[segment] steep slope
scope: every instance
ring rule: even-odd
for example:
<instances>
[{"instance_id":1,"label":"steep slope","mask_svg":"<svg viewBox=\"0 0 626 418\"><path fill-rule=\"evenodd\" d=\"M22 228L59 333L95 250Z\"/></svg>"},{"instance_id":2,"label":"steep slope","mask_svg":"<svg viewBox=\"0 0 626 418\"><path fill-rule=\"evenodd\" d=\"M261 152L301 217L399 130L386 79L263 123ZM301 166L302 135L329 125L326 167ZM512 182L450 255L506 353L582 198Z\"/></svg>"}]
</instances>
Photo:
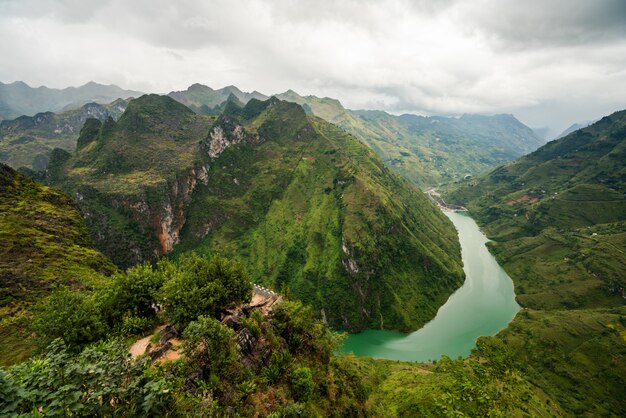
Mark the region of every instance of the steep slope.
<instances>
[{"instance_id":1,"label":"steep slope","mask_svg":"<svg viewBox=\"0 0 626 418\"><path fill-rule=\"evenodd\" d=\"M483 178L459 183L448 195L448 200L466 205L493 241L491 248L500 262L514 280L518 302L526 308L499 337L514 351L518 362L534 383L556 399L571 415L623 415L626 411L621 400L626 394L626 275L626 110L606 117L594 124L548 144L521 159L497 168Z\"/></svg>"},{"instance_id":2,"label":"steep slope","mask_svg":"<svg viewBox=\"0 0 626 418\"><path fill-rule=\"evenodd\" d=\"M167 96L146 95L129 102L126 110L117 122L109 119L103 123L90 118L81 131L76 152L72 155L61 150L54 150L45 178L47 182L58 186L76 198L81 208L92 236L99 248L117 264L125 267L169 253L178 241L178 232L185 221L185 210L190 201L192 192L198 182L206 182L207 168L200 151L200 144L208 132L213 119L194 114L191 110Z\"/></svg>"},{"instance_id":3,"label":"steep slope","mask_svg":"<svg viewBox=\"0 0 626 418\"><path fill-rule=\"evenodd\" d=\"M264 102L254 99L242 108L233 101L218 118L200 116L168 97L152 95L133 100L117 123L110 121L83 131L77 153L71 157L58 152L48 172L48 179L77 197L98 246L122 266L171 252L176 244L178 253L194 249L220 253L241 260L255 280L286 290L317 307L332 325L350 329L369 327L413 329L429 320L448 296L462 281L459 247L453 226L424 195L387 170L375 155L355 139L321 119L307 116L300 106L273 99Z\"/></svg>"},{"instance_id":4,"label":"steep slope","mask_svg":"<svg viewBox=\"0 0 626 418\"><path fill-rule=\"evenodd\" d=\"M334 99L311 96L303 97L292 91L276 96L281 99L299 103L316 115L344 129L361 140L373 149L391 169L407 178L416 185L423 188L435 186L442 183L462 178L467 175L475 175L504 162L509 161L533 150L544 143L532 130L510 115L481 116L477 115L464 115L460 118L436 117L427 117L412 115L395 116L381 111L353 111L345 109L340 102Z\"/></svg>"},{"instance_id":5,"label":"steep slope","mask_svg":"<svg viewBox=\"0 0 626 418\"><path fill-rule=\"evenodd\" d=\"M141 92L122 89L114 85L103 85L91 82L79 87L70 87L63 89L55 89L42 86L37 88L33 88L20 81L8 84L0 83L0 119L12 119L24 115L31 116L43 112L55 112L74 109L91 102L102 103L108 103L120 98L124 99L141 95Z\"/></svg>"},{"instance_id":6,"label":"steep slope","mask_svg":"<svg viewBox=\"0 0 626 418\"><path fill-rule=\"evenodd\" d=\"M46 293L51 285L60 283L73 286L85 286L102 280L103 274L109 274L116 269L107 258L94 249L78 208L69 196L53 189L36 183L24 177L6 165L0 164L0 354L0 363L5 364L22 358L30 352L27 329L29 306Z\"/></svg>"},{"instance_id":7,"label":"steep slope","mask_svg":"<svg viewBox=\"0 0 626 418\"><path fill-rule=\"evenodd\" d=\"M121 98L111 103L104 105L93 103L88 103L77 109L58 113L46 112L37 114L33 116L21 116L13 120L5 120L0 123L0 161L14 168L25 167L35 170L43 170L47 167L50 152L55 148L59 148L69 152L74 151L79 133L87 119L92 118L104 121L110 117L117 119L126 108L127 102Z\"/></svg>"}]
</instances>

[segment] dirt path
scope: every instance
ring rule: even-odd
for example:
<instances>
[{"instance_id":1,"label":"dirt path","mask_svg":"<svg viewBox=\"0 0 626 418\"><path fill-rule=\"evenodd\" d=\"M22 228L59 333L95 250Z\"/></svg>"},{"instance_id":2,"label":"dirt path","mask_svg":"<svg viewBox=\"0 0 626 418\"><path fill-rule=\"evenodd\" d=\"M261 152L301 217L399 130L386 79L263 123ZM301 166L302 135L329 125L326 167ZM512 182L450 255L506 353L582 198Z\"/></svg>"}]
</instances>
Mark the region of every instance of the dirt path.
<instances>
[{"instance_id":1,"label":"dirt path","mask_svg":"<svg viewBox=\"0 0 626 418\"><path fill-rule=\"evenodd\" d=\"M135 358L139 357L141 355L145 354L148 347L150 343L151 337L151 335L138 340L130 347L129 351L132 357Z\"/></svg>"}]
</instances>

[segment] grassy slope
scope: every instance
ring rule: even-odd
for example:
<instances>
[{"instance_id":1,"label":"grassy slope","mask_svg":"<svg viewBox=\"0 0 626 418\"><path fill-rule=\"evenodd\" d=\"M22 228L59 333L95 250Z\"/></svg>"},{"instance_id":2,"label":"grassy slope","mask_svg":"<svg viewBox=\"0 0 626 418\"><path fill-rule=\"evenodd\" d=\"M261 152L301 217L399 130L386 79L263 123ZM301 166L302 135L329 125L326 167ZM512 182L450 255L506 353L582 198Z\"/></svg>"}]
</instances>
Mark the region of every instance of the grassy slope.
<instances>
[{"instance_id":1,"label":"grassy slope","mask_svg":"<svg viewBox=\"0 0 626 418\"><path fill-rule=\"evenodd\" d=\"M343 108L340 102L334 99L311 96L303 97L292 91L276 96L282 99L299 103L316 115L344 129L361 140L376 152L389 167L406 178L419 187L429 187L461 178L468 174L475 175L504 162L509 161L535 149L543 143L531 130L509 115L498 115L491 117L465 114L462 118L424 117L412 115L395 116L381 111L353 111Z\"/></svg>"},{"instance_id":2,"label":"grassy slope","mask_svg":"<svg viewBox=\"0 0 626 418\"><path fill-rule=\"evenodd\" d=\"M80 212L71 199L65 194L27 179L7 166L0 164L0 358L0 364L8 364L21 360L30 354L31 344L28 338L27 324L30 306L46 293L51 284L60 283L73 286L86 286L103 279L103 274L109 274L116 269L108 259L94 249L89 237Z\"/></svg>"},{"instance_id":3,"label":"grassy slope","mask_svg":"<svg viewBox=\"0 0 626 418\"><path fill-rule=\"evenodd\" d=\"M405 181L390 173L373 153L353 138L320 119L306 117L299 106L280 102L254 118L243 121L246 130L265 139L260 145L243 144L225 151L214 163L209 173L209 186L196 192L179 251L199 247L205 250L217 251L242 260L256 280L286 291L324 311L331 325L357 330L364 327L414 329L431 318L450 293L460 282L461 275L456 238L449 222L418 192ZM347 273L348 260L354 262L359 272ZM209 232L203 240L203 231Z\"/></svg>"},{"instance_id":4,"label":"grassy slope","mask_svg":"<svg viewBox=\"0 0 626 418\"><path fill-rule=\"evenodd\" d=\"M626 181L626 112L622 110L593 125L550 143L518 161L499 167L484 178L458 185L448 200L466 204L493 242L490 248L514 280L519 303L526 308L498 338L506 342L516 355L518 365L531 381L559 401L569 414L618 416L626 413L622 400L626 394L626 310L624 303L626 260L626 200L624 196Z\"/></svg>"}]
</instances>

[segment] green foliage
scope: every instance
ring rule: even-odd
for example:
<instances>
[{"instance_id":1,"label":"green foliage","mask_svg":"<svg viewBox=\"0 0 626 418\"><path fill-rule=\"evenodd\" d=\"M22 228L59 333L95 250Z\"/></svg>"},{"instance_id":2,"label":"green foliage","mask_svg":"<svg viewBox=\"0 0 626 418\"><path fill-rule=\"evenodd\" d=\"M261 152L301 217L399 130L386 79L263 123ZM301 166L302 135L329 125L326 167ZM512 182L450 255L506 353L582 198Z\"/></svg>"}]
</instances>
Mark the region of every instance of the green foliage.
<instances>
[{"instance_id":1,"label":"green foliage","mask_svg":"<svg viewBox=\"0 0 626 418\"><path fill-rule=\"evenodd\" d=\"M45 356L27 361L6 370L0 369L0 415L7 416L32 414L34 410L46 416L164 416L170 403L172 383L150 370L147 360L133 361L127 353L124 345L116 341L98 344L87 348L77 355L71 354L60 340L55 340L46 350Z\"/></svg>"},{"instance_id":2,"label":"green foliage","mask_svg":"<svg viewBox=\"0 0 626 418\"><path fill-rule=\"evenodd\" d=\"M31 308L36 302L47 297L52 284L64 284L73 288L93 286L106 280L104 276L115 272L115 266L104 256L94 249L80 212L69 196L51 188L35 183L8 167L0 164L0 260L0 347L0 364L8 364L29 355L33 344L30 336Z\"/></svg>"},{"instance_id":3,"label":"green foliage","mask_svg":"<svg viewBox=\"0 0 626 418\"><path fill-rule=\"evenodd\" d=\"M296 400L302 400L307 401L311 396L315 388L315 383L312 376L311 370L307 367L299 367L294 370L291 375L291 383L295 396Z\"/></svg>"},{"instance_id":4,"label":"green foliage","mask_svg":"<svg viewBox=\"0 0 626 418\"><path fill-rule=\"evenodd\" d=\"M518 302L525 308L497 338L512 350L515 367L524 372L526 378L559 403L568 414L575 416L594 416L625 415L622 399L626 396L626 340L622 337L623 325L619 320L624 308L626 232L626 165L626 110L613 114L588 127L549 143L519 160L497 168L484 177L450 186L447 200L467 205L492 241L489 248L514 280Z\"/></svg>"},{"instance_id":5,"label":"green foliage","mask_svg":"<svg viewBox=\"0 0 626 418\"><path fill-rule=\"evenodd\" d=\"M161 288L165 280L163 272L168 261L163 260L158 263L155 270L148 262L129 269L124 273L118 273L112 276L109 282L99 290L99 303L103 314L111 325L117 323L126 315L139 319L143 318L148 319L156 314L155 308Z\"/></svg>"},{"instance_id":6,"label":"green foliage","mask_svg":"<svg viewBox=\"0 0 626 418\"><path fill-rule=\"evenodd\" d=\"M39 343L46 346L56 339L61 339L73 349L98 340L106 334L106 327L102 320L95 298L92 294L74 291L62 285L47 298L42 303L37 310L33 328L37 334Z\"/></svg>"},{"instance_id":7,"label":"green foliage","mask_svg":"<svg viewBox=\"0 0 626 418\"><path fill-rule=\"evenodd\" d=\"M171 265L163 269L167 279L162 289L162 302L165 307L167 316L176 324L182 328L202 315L216 316L218 312L230 303L242 303L249 300L251 296L251 285L247 274L240 264L218 256L210 258L204 258L194 253L180 257L175 266Z\"/></svg>"},{"instance_id":8,"label":"green foliage","mask_svg":"<svg viewBox=\"0 0 626 418\"><path fill-rule=\"evenodd\" d=\"M236 363L237 357L235 335L231 329L223 325L215 319L207 316L199 316L196 320L192 322L186 327L183 335L184 339L184 348L186 355L195 361L204 365L213 373L219 376L229 374Z\"/></svg>"}]
</instances>

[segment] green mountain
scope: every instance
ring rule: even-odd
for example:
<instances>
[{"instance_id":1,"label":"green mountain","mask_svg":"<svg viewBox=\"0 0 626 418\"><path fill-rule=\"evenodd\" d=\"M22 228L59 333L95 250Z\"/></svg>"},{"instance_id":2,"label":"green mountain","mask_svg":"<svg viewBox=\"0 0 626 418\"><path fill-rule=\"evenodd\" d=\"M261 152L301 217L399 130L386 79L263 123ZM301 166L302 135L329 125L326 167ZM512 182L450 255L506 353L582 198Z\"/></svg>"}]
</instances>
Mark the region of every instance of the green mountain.
<instances>
[{"instance_id":1,"label":"green mountain","mask_svg":"<svg viewBox=\"0 0 626 418\"><path fill-rule=\"evenodd\" d=\"M112 263L94 248L78 207L70 197L61 192L34 182L26 178L6 165L0 164L0 354L0 364L13 362L22 358L30 353L32 343L29 339L28 323L30 318L30 308L38 299L47 294L52 284L63 284L75 287L87 286L103 280L103 275L109 274L116 269Z\"/></svg>"},{"instance_id":2,"label":"green mountain","mask_svg":"<svg viewBox=\"0 0 626 418\"><path fill-rule=\"evenodd\" d=\"M140 96L142 92L122 89L114 85L104 85L92 82L79 87L70 87L63 89L55 89L42 86L35 89L20 81L6 84L0 82L0 119L13 119L23 115L31 116L43 112L55 112L75 109L85 104L93 102L100 103L109 103L119 98L125 99Z\"/></svg>"},{"instance_id":3,"label":"green mountain","mask_svg":"<svg viewBox=\"0 0 626 418\"><path fill-rule=\"evenodd\" d=\"M224 104L231 96L237 99L243 104L254 98L260 100L267 100L269 97L256 91L251 93L243 92L235 86L229 86L216 90L204 85L196 83L192 85L187 89L183 91L172 91L168 95L177 101L184 104L196 112L205 115L212 115L221 113L220 105Z\"/></svg>"},{"instance_id":4,"label":"green mountain","mask_svg":"<svg viewBox=\"0 0 626 418\"><path fill-rule=\"evenodd\" d=\"M303 97L292 91L277 96L278 98L299 103L316 115L344 129L361 140L376 152L392 170L402 175L416 185L425 188L483 172L497 165L511 160L534 150L544 143L532 130L510 115L483 116L477 115L464 115L460 118L438 117L428 117L409 115L394 116L382 111L354 111L345 109L340 102L334 99L311 96Z\"/></svg>"},{"instance_id":5,"label":"green mountain","mask_svg":"<svg viewBox=\"0 0 626 418\"><path fill-rule=\"evenodd\" d=\"M59 148L69 152L73 152L80 132L87 119L92 118L104 121L110 117L117 120L127 106L127 102L121 98L111 103L103 105L95 103L88 103L77 109L56 113L49 112L39 113L34 116L21 116L13 120L5 120L0 123L0 162L16 168L24 167L35 170L44 170L48 164L51 151L55 148Z\"/></svg>"},{"instance_id":6,"label":"green mountain","mask_svg":"<svg viewBox=\"0 0 626 418\"><path fill-rule=\"evenodd\" d=\"M338 126L356 137L375 151L393 171L402 175L418 187L425 188L484 172L501 163L510 161L534 150L545 142L529 128L510 115L483 116L475 115L464 115L459 118L437 117L425 117L413 115L396 116L380 111L356 111L345 109L337 99L302 96L290 90L275 97L301 105L306 111ZM201 114L216 114L219 106L232 94L244 104L252 98L265 99L259 92L243 93L233 86L218 90L196 84L183 92L174 92L169 95Z\"/></svg>"},{"instance_id":7,"label":"green mountain","mask_svg":"<svg viewBox=\"0 0 626 418\"><path fill-rule=\"evenodd\" d=\"M232 100L219 117L200 116L167 96L148 95L132 101L118 122L89 121L81 133L76 154L55 152L46 179L77 198L98 247L119 265L127 266L156 256L195 249L219 253L242 261L254 280L288 292L314 306L332 325L346 329L379 328L414 329L428 321L462 280L460 251L453 226L426 197L399 177L391 173L371 151L348 134L321 119L306 115L300 106L273 98L263 102L252 98L243 109Z\"/></svg>"},{"instance_id":8,"label":"green mountain","mask_svg":"<svg viewBox=\"0 0 626 418\"><path fill-rule=\"evenodd\" d=\"M605 117L594 124L545 145L529 155L497 168L483 178L473 179L450 186L446 200L467 206L493 242L490 249L514 280L518 302L525 308L499 337L514 353L518 363L533 382L558 401L572 415L623 415L626 411L622 402L626 383L626 233L626 110Z\"/></svg>"}]
</instances>

